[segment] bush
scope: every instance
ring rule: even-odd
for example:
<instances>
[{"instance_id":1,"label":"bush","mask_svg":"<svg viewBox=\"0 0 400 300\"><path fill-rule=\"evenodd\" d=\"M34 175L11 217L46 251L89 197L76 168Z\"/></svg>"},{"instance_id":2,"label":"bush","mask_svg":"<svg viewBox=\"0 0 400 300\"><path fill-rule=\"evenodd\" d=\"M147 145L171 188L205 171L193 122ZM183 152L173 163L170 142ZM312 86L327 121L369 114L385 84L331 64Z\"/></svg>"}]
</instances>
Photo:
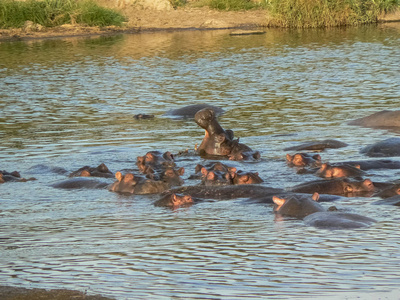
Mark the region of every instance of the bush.
<instances>
[{"instance_id":1,"label":"bush","mask_svg":"<svg viewBox=\"0 0 400 300\"><path fill-rule=\"evenodd\" d=\"M22 27L28 20L46 27L58 26L63 24L76 22L83 25L94 26L107 26L111 25L120 26L125 21L122 15L115 11L101 7L89 0L76 1L72 0L30 0L26 1L4 0L0 0L0 28L15 28Z\"/></svg>"},{"instance_id":2,"label":"bush","mask_svg":"<svg viewBox=\"0 0 400 300\"><path fill-rule=\"evenodd\" d=\"M269 9L271 16L269 23L270 26L295 27L327 27L349 25L354 25L377 22L378 15L384 11L389 11L399 6L399 0L318 0L270 0Z\"/></svg>"},{"instance_id":3,"label":"bush","mask_svg":"<svg viewBox=\"0 0 400 300\"><path fill-rule=\"evenodd\" d=\"M257 8L261 8L265 7L266 1L261 1L260 3L250 0L200 0L198 4L200 6L208 6L212 9L223 10L235 10L233 11L242 10L248 10Z\"/></svg>"}]
</instances>

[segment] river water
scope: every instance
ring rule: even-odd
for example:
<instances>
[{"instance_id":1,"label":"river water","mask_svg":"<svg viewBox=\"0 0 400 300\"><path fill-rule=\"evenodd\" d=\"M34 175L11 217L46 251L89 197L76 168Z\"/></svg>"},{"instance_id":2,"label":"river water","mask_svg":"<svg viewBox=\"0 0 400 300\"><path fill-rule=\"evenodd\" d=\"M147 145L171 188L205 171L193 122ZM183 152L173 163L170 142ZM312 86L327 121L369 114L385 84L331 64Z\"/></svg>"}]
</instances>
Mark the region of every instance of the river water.
<instances>
[{"instance_id":1,"label":"river water","mask_svg":"<svg viewBox=\"0 0 400 300\"><path fill-rule=\"evenodd\" d=\"M23 177L36 177L36 181L0 184L0 283L10 286L73 289L120 299L297 299L301 298L356 299L399 299L400 268L399 207L370 205L379 198L351 198L335 203L338 208L375 218L378 222L369 228L353 230L323 230L305 226L300 219L276 220L270 204L250 204L244 199L200 203L187 208L172 210L152 205L160 196L123 196L104 190L60 190L49 186L65 179L66 175L55 172L58 166L70 172L86 165L96 166L103 162L114 172L135 166L136 158L151 150L177 152L188 149L201 142L204 132L191 120L176 120L163 115L169 110L196 103L206 103L225 108L225 113L218 119L224 128L233 130L242 142L261 152L260 162L233 162L239 169L259 172L266 186L286 188L316 178L312 175L300 175L286 165L284 148L312 140L335 139L348 143L348 147L321 152L322 160L331 162L367 158L358 152L364 146L391 137L399 136L399 132L349 126L347 121L385 109L399 109L400 93L400 29L398 25L299 31L272 29L263 35L231 36L227 30L211 31L160 32L107 37L7 42L0 43L0 170L19 171ZM185 185L198 184L188 178L201 158L178 156L177 165L185 167ZM367 177L380 182L399 178L400 170L370 171ZM155 114L153 120L136 120L132 116L139 113Z\"/></svg>"}]
</instances>

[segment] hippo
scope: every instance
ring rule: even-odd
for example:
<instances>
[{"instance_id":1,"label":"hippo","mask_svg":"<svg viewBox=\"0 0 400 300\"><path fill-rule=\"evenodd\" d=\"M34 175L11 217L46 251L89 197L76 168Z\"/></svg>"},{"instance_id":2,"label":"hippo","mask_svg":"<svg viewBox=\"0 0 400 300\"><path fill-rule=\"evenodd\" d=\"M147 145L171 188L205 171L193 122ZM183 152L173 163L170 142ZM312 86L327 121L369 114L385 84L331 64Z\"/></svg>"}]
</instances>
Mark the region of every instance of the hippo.
<instances>
[{"instance_id":1,"label":"hippo","mask_svg":"<svg viewBox=\"0 0 400 300\"><path fill-rule=\"evenodd\" d=\"M229 174L233 173L237 171L236 167L233 167L226 164L224 164L220 162L211 162L204 165L198 164L195 168L195 174L190 175L188 179L202 179L204 176L204 172L207 171L216 171L224 173L229 173Z\"/></svg>"},{"instance_id":2,"label":"hippo","mask_svg":"<svg viewBox=\"0 0 400 300\"><path fill-rule=\"evenodd\" d=\"M324 163L320 167L315 174L318 176L325 178L331 178L352 177L361 177L366 174L365 173L365 172L361 170L359 165L350 165L342 164L332 165L328 163Z\"/></svg>"},{"instance_id":3,"label":"hippo","mask_svg":"<svg viewBox=\"0 0 400 300\"><path fill-rule=\"evenodd\" d=\"M140 171L145 170L147 166L151 166L154 169L164 168L168 166L175 166L173 154L168 151L163 153L159 151L149 151L143 156L138 156L137 159L137 167L138 165Z\"/></svg>"},{"instance_id":4,"label":"hippo","mask_svg":"<svg viewBox=\"0 0 400 300\"><path fill-rule=\"evenodd\" d=\"M400 183L393 183L388 186L383 188L378 192L374 194L374 196L384 198L388 198L394 196L400 195Z\"/></svg>"},{"instance_id":5,"label":"hippo","mask_svg":"<svg viewBox=\"0 0 400 300\"><path fill-rule=\"evenodd\" d=\"M367 227L376 222L374 219L357 214L352 213L338 212L317 212L306 216L303 220L305 225L323 229L337 230L338 229L353 229Z\"/></svg>"},{"instance_id":6,"label":"hippo","mask_svg":"<svg viewBox=\"0 0 400 300\"><path fill-rule=\"evenodd\" d=\"M328 212L317 202L319 197L319 193L315 193L311 196L301 196L295 195L277 196L273 196L274 206L274 212L278 215L292 217L302 219L307 226L311 226L319 228L330 229L350 229L366 227L376 222L374 219L351 213L337 212L336 208L332 209L330 208Z\"/></svg>"},{"instance_id":7,"label":"hippo","mask_svg":"<svg viewBox=\"0 0 400 300\"><path fill-rule=\"evenodd\" d=\"M364 154L370 157L383 157L400 156L400 138L394 137L393 138L389 138L371 145L365 147L360 150L360 153Z\"/></svg>"},{"instance_id":8,"label":"hippo","mask_svg":"<svg viewBox=\"0 0 400 300\"><path fill-rule=\"evenodd\" d=\"M155 202L154 203L155 206L160 206L164 207L175 208L184 206L188 206L194 204L194 202L193 198L189 195L180 194L172 193L167 193L160 199Z\"/></svg>"},{"instance_id":9,"label":"hippo","mask_svg":"<svg viewBox=\"0 0 400 300\"><path fill-rule=\"evenodd\" d=\"M272 203L272 196L280 193L284 193L283 189L268 187L260 185L228 185L206 186L199 185L191 186L185 186L172 189L168 192L184 194L190 195L195 198L205 199L222 200L228 200L242 198L246 198L248 202L267 203Z\"/></svg>"},{"instance_id":10,"label":"hippo","mask_svg":"<svg viewBox=\"0 0 400 300\"><path fill-rule=\"evenodd\" d=\"M322 151L328 148L332 148L335 149L344 147L348 146L348 144L340 141L331 139L327 139L327 140L318 141L314 141L308 142L295 146L284 148L284 151L302 151L306 150L315 151Z\"/></svg>"},{"instance_id":11,"label":"hippo","mask_svg":"<svg viewBox=\"0 0 400 300\"><path fill-rule=\"evenodd\" d=\"M394 195L396 196L389 197L382 200L379 200L371 203L371 204L378 205L389 205L400 206L400 195Z\"/></svg>"},{"instance_id":12,"label":"hippo","mask_svg":"<svg viewBox=\"0 0 400 300\"><path fill-rule=\"evenodd\" d=\"M259 159L261 154L257 151L254 151L249 147L244 144L239 143L239 139L233 139L234 137L233 131L229 130L224 130L218 122L215 115L215 113L211 108L206 108L199 111L195 114L195 121L201 128L205 129L205 136L200 146L196 149L200 155L209 158L217 156L223 156L232 160L255 159Z\"/></svg>"},{"instance_id":13,"label":"hippo","mask_svg":"<svg viewBox=\"0 0 400 300\"><path fill-rule=\"evenodd\" d=\"M86 177L95 177L114 178L114 174L108 169L108 167L103 163L96 167L93 167L85 166L73 172L68 176L71 177L75 177L79 176Z\"/></svg>"},{"instance_id":14,"label":"hippo","mask_svg":"<svg viewBox=\"0 0 400 300\"><path fill-rule=\"evenodd\" d=\"M257 172L247 172L239 170L240 171L234 172L231 174L231 180L232 184L238 185L249 184L258 184L264 182L259 176L259 173Z\"/></svg>"},{"instance_id":15,"label":"hippo","mask_svg":"<svg viewBox=\"0 0 400 300\"><path fill-rule=\"evenodd\" d=\"M196 113L201 110L206 108L210 108L214 111L216 116L218 116L222 115L224 111L222 108L218 107L208 104L192 104L194 105L190 105L180 108L171 110L164 115L171 117L172 117L176 119L192 119L194 118Z\"/></svg>"},{"instance_id":16,"label":"hippo","mask_svg":"<svg viewBox=\"0 0 400 300\"><path fill-rule=\"evenodd\" d=\"M273 196L274 208L274 212L280 215L285 216L293 217L297 218L302 219L308 215L317 212L326 210L317 202L319 198L319 193L314 193L311 197L308 195L304 195L300 196L295 194L293 195L288 194L283 197L281 196Z\"/></svg>"},{"instance_id":17,"label":"hippo","mask_svg":"<svg viewBox=\"0 0 400 300\"><path fill-rule=\"evenodd\" d=\"M106 189L109 184L108 182L104 182L94 178L86 177L74 177L51 185L52 187L62 189Z\"/></svg>"},{"instance_id":18,"label":"hippo","mask_svg":"<svg viewBox=\"0 0 400 300\"><path fill-rule=\"evenodd\" d=\"M311 194L316 192L319 193L337 195L349 197L356 196L371 196L376 189L372 181L368 179L363 180L359 181L351 181L347 178L337 179L312 181L297 185L289 189L289 191L299 193L307 193Z\"/></svg>"},{"instance_id":19,"label":"hippo","mask_svg":"<svg viewBox=\"0 0 400 300\"><path fill-rule=\"evenodd\" d=\"M156 180L150 179L135 175L131 173L126 173L124 176L119 170L115 175L117 180L109 186L109 191L121 193L132 194L156 194L161 193L167 190L173 186L179 185L183 184L183 180L176 178L174 170L171 173L171 175L167 175L163 180ZM169 173L169 170L165 171Z\"/></svg>"},{"instance_id":20,"label":"hippo","mask_svg":"<svg viewBox=\"0 0 400 300\"><path fill-rule=\"evenodd\" d=\"M225 173L221 171L213 170L209 171L205 168L204 167L200 170L203 175L201 184L204 185L208 186L213 185L226 185L231 184L231 177L229 173Z\"/></svg>"},{"instance_id":21,"label":"hippo","mask_svg":"<svg viewBox=\"0 0 400 300\"><path fill-rule=\"evenodd\" d=\"M25 178L21 178L21 177L20 173L16 171L10 172L8 172L4 170L3 170L1 171L0 172L0 183L11 182L23 182L36 180L36 178L32 177L27 179Z\"/></svg>"},{"instance_id":22,"label":"hippo","mask_svg":"<svg viewBox=\"0 0 400 300\"><path fill-rule=\"evenodd\" d=\"M303 167L308 166L313 167L317 167L321 165L321 157L319 154L299 153L293 154L295 155L286 154L286 161L289 167Z\"/></svg>"},{"instance_id":23,"label":"hippo","mask_svg":"<svg viewBox=\"0 0 400 300\"><path fill-rule=\"evenodd\" d=\"M355 125L365 127L379 128L390 127L400 127L400 110L392 111L386 110L382 110L384 111L377 112L371 115L354 120L353 120L347 123L350 125Z\"/></svg>"},{"instance_id":24,"label":"hippo","mask_svg":"<svg viewBox=\"0 0 400 300\"><path fill-rule=\"evenodd\" d=\"M337 164L343 164L355 166L360 168L361 170L366 171L373 169L400 169L400 161L396 161L388 159L373 159L369 160L351 161L340 162Z\"/></svg>"}]
</instances>

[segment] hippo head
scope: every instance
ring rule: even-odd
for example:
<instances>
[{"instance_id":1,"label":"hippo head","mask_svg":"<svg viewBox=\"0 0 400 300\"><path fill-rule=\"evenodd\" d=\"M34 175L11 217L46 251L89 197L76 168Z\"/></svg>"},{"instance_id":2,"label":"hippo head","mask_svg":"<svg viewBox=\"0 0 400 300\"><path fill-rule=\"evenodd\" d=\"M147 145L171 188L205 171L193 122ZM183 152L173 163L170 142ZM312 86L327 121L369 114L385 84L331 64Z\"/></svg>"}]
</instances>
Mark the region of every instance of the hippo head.
<instances>
[{"instance_id":1,"label":"hippo head","mask_svg":"<svg viewBox=\"0 0 400 300\"><path fill-rule=\"evenodd\" d=\"M255 184L262 183L263 181L259 176L258 172L252 173L254 172L247 172L239 171L235 173L234 172L232 180L233 184Z\"/></svg>"},{"instance_id":2,"label":"hippo head","mask_svg":"<svg viewBox=\"0 0 400 300\"><path fill-rule=\"evenodd\" d=\"M306 196L300 196L295 194L291 195L286 195L282 197L277 196L273 196L274 208L274 212L280 215L299 218L303 218L308 215L320 211L324 211L323 207L316 201L320 198L318 193L313 193L312 197Z\"/></svg>"},{"instance_id":3,"label":"hippo head","mask_svg":"<svg viewBox=\"0 0 400 300\"><path fill-rule=\"evenodd\" d=\"M196 123L202 128L205 129L207 129L210 124L211 124L214 119L215 121L215 113L213 109L209 108L204 108L196 113L194 118Z\"/></svg>"},{"instance_id":4,"label":"hippo head","mask_svg":"<svg viewBox=\"0 0 400 300\"><path fill-rule=\"evenodd\" d=\"M133 194L136 186L138 182L138 180L132 173L128 173L124 175L123 176L121 172L117 172L115 175L117 181L112 184L109 189L111 191L122 193L128 193Z\"/></svg>"},{"instance_id":5,"label":"hippo head","mask_svg":"<svg viewBox=\"0 0 400 300\"><path fill-rule=\"evenodd\" d=\"M184 205L192 204L193 202L193 200L191 196L189 195L185 195L177 194L173 193L171 196L171 201L170 206L174 207L178 207Z\"/></svg>"}]
</instances>

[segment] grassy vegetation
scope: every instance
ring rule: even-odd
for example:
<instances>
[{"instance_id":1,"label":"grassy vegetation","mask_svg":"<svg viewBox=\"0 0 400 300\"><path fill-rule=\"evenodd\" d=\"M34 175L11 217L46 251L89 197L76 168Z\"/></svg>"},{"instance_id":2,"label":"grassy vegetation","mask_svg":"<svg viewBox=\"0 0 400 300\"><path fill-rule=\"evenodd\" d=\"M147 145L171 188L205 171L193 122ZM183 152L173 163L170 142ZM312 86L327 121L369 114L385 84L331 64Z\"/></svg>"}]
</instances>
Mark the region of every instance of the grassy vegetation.
<instances>
[{"instance_id":1,"label":"grassy vegetation","mask_svg":"<svg viewBox=\"0 0 400 300\"><path fill-rule=\"evenodd\" d=\"M28 20L46 27L51 27L69 23L76 23L91 26L111 26L109 25L121 26L124 21L124 17L116 11L98 6L96 3L90 0L29 0L25 1L5 0L0 0L0 28L18 28L23 26Z\"/></svg>"},{"instance_id":2,"label":"grassy vegetation","mask_svg":"<svg viewBox=\"0 0 400 300\"><path fill-rule=\"evenodd\" d=\"M326 27L350 25L354 25L377 22L378 16L383 12L387 12L396 8L399 8L400 0L269 0L269 11L271 15L269 22L269 26L290 27L304 28L315 27Z\"/></svg>"},{"instance_id":3,"label":"grassy vegetation","mask_svg":"<svg viewBox=\"0 0 400 300\"><path fill-rule=\"evenodd\" d=\"M212 9L232 11L245 10L247 10L259 8L265 8L266 6L267 0L258 1L246 0L199 0L196 5L199 6L207 6L211 8Z\"/></svg>"}]
</instances>

